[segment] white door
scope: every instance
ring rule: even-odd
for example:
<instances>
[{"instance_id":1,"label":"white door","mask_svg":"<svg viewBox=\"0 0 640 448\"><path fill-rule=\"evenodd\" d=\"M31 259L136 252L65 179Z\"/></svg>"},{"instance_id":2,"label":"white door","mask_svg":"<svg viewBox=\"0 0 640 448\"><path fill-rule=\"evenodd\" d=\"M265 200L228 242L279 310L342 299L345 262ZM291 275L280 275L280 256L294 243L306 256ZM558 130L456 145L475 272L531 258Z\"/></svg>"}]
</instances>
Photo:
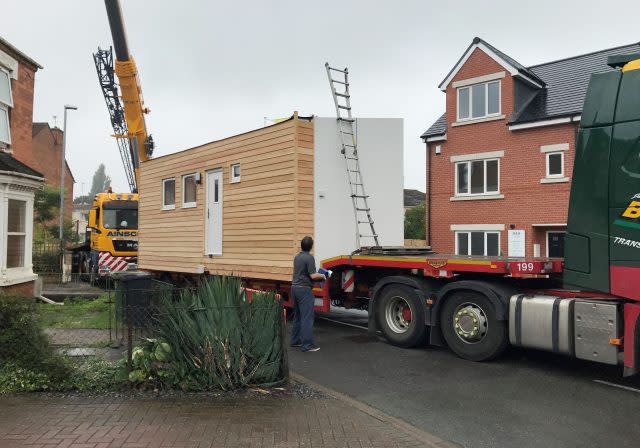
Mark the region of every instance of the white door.
<instances>
[{"instance_id":1,"label":"white door","mask_svg":"<svg viewBox=\"0 0 640 448\"><path fill-rule=\"evenodd\" d=\"M206 198L207 202L206 213L206 254L211 255L222 255L222 227L223 219L222 215L223 211L223 175L222 170L207 171L206 183Z\"/></svg>"}]
</instances>

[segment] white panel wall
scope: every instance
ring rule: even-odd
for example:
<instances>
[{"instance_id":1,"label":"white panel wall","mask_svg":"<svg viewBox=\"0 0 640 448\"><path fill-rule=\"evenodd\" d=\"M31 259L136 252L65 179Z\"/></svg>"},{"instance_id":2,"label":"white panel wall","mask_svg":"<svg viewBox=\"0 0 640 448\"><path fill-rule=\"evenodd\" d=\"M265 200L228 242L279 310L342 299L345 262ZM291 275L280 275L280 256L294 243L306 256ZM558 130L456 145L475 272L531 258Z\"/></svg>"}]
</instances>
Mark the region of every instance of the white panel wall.
<instances>
[{"instance_id":1,"label":"white panel wall","mask_svg":"<svg viewBox=\"0 0 640 448\"><path fill-rule=\"evenodd\" d=\"M403 173L403 119L366 118L357 120L355 124L361 168L377 233L380 237L380 244L387 246L402 246L404 242ZM314 125L314 194L315 257L318 264L321 260L339 255L349 254L356 249L355 222L344 160L340 148L336 118L316 117Z\"/></svg>"}]
</instances>

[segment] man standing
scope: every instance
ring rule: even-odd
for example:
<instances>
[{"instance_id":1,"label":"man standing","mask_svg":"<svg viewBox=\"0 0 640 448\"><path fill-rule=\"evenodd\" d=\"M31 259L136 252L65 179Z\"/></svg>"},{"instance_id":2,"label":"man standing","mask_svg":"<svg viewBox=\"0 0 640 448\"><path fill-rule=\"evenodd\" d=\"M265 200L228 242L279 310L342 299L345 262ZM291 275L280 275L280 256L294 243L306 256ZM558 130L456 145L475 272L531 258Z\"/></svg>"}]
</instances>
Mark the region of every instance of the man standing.
<instances>
[{"instance_id":1,"label":"man standing","mask_svg":"<svg viewBox=\"0 0 640 448\"><path fill-rule=\"evenodd\" d=\"M301 250L294 259L293 275L291 292L294 303L294 320L291 337L291 347L301 347L302 352L314 352L320 349L313 342L314 305L315 299L312 291L313 285L313 281L322 281L326 279L324 275L316 272L315 260L310 254L313 244L313 239L309 236L305 236L301 241Z\"/></svg>"}]
</instances>

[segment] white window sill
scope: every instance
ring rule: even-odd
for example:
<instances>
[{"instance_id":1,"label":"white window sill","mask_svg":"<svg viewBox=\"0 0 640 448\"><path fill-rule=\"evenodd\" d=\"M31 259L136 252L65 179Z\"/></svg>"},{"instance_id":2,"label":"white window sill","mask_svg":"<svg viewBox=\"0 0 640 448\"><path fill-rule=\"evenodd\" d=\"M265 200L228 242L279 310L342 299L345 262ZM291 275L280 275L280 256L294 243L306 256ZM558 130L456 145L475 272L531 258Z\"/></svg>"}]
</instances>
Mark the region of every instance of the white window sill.
<instances>
[{"instance_id":1,"label":"white window sill","mask_svg":"<svg viewBox=\"0 0 640 448\"><path fill-rule=\"evenodd\" d=\"M234 179L230 180L231 185L232 184L236 183L240 183L241 179L240 181L240 178L236 178L238 179Z\"/></svg>"},{"instance_id":2,"label":"white window sill","mask_svg":"<svg viewBox=\"0 0 640 448\"><path fill-rule=\"evenodd\" d=\"M166 205L168 206L164 206L163 205L162 210L166 211L169 210L173 210L175 209L175 205Z\"/></svg>"},{"instance_id":3,"label":"white window sill","mask_svg":"<svg viewBox=\"0 0 640 448\"><path fill-rule=\"evenodd\" d=\"M540 183L543 184L562 183L570 182L570 178L566 177L563 177L559 178L544 178L540 180Z\"/></svg>"},{"instance_id":4,"label":"white window sill","mask_svg":"<svg viewBox=\"0 0 640 448\"><path fill-rule=\"evenodd\" d=\"M195 208L197 205L197 203L183 203L182 206L183 210L185 208Z\"/></svg>"},{"instance_id":5,"label":"white window sill","mask_svg":"<svg viewBox=\"0 0 640 448\"><path fill-rule=\"evenodd\" d=\"M505 115L499 115L495 116L490 116L478 118L459 121L458 121L451 123L451 126L454 127L474 124L499 120L505 119Z\"/></svg>"},{"instance_id":6,"label":"white window sill","mask_svg":"<svg viewBox=\"0 0 640 448\"><path fill-rule=\"evenodd\" d=\"M458 196L450 197L450 201L462 201L485 200L495 200L504 198L504 194L486 194L484 195L476 195L462 196Z\"/></svg>"},{"instance_id":7,"label":"white window sill","mask_svg":"<svg viewBox=\"0 0 640 448\"><path fill-rule=\"evenodd\" d=\"M38 275L33 273L31 269L21 268L10 268L5 271L5 275L0 277L0 287L4 287L28 282L33 281L38 278Z\"/></svg>"}]
</instances>

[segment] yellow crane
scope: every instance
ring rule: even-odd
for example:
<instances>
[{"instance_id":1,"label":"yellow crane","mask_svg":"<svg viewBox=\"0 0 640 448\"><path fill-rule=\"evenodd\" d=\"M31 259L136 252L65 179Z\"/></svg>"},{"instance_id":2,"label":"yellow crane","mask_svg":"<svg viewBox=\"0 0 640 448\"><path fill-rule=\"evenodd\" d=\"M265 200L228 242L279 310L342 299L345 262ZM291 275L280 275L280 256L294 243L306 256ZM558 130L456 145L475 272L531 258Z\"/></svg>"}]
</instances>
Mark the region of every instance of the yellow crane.
<instances>
[{"instance_id":1,"label":"yellow crane","mask_svg":"<svg viewBox=\"0 0 640 448\"><path fill-rule=\"evenodd\" d=\"M138 187L140 163L151 158L154 146L153 139L146 129L145 116L150 111L145 107L136 64L129 51L119 0L105 0L105 4L114 46L106 50L99 49L93 56L101 89L104 96L130 190L130 193L113 193L110 188L105 192L99 193L94 197L88 218L87 235L85 243L73 249L74 270L92 277L102 278L114 272L132 269L137 266L138 232ZM116 57L114 62L113 49Z\"/></svg>"}]
</instances>

